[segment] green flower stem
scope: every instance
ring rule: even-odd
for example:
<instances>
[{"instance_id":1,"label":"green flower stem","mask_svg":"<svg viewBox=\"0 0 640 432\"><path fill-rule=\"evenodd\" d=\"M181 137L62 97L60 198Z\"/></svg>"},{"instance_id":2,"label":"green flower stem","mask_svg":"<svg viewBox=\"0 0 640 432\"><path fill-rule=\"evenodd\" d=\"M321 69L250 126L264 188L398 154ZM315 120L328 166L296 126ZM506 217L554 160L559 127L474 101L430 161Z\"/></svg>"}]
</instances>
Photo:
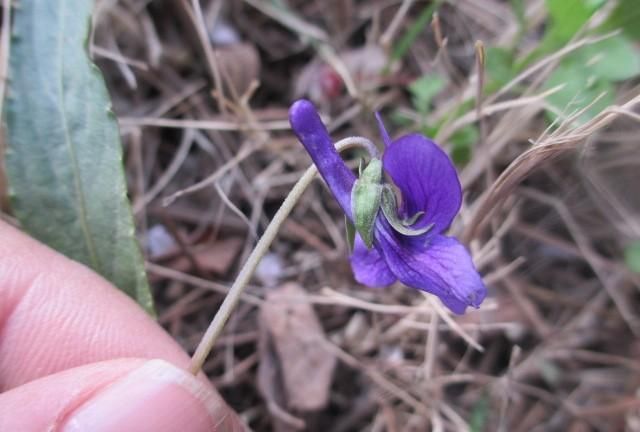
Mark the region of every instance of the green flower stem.
<instances>
[{"instance_id":1,"label":"green flower stem","mask_svg":"<svg viewBox=\"0 0 640 432\"><path fill-rule=\"evenodd\" d=\"M314 179L317 173L317 168L312 164L294 186L287 196L246 261L201 340L191 360L190 370L194 375L198 374L221 332L228 319L238 303L243 291L253 275L257 266L262 258L267 252L282 225L304 192ZM336 149L340 152L353 147L360 147L366 149L372 158L377 156L377 149L371 141L363 137L348 137L336 143Z\"/></svg>"}]
</instances>

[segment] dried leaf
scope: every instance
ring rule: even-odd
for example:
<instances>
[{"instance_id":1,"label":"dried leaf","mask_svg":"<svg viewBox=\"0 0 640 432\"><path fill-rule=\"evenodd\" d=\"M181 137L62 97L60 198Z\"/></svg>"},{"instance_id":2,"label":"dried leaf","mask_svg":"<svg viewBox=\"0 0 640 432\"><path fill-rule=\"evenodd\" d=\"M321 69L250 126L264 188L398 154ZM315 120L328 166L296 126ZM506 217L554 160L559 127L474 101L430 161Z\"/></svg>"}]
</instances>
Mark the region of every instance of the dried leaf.
<instances>
[{"instance_id":1,"label":"dried leaf","mask_svg":"<svg viewBox=\"0 0 640 432\"><path fill-rule=\"evenodd\" d=\"M198 263L202 269L214 272L219 274L223 274L227 272L240 251L243 244L242 239L238 237L234 237L222 240L198 249L194 251L194 255Z\"/></svg>"},{"instance_id":2,"label":"dried leaf","mask_svg":"<svg viewBox=\"0 0 640 432\"><path fill-rule=\"evenodd\" d=\"M335 356L324 347L325 334L311 305L305 299L306 293L298 284L288 283L268 293L260 314L261 321L273 339L279 361L286 394L289 407L303 411L313 411L321 409L327 404L333 371L336 363Z\"/></svg>"},{"instance_id":3,"label":"dried leaf","mask_svg":"<svg viewBox=\"0 0 640 432\"><path fill-rule=\"evenodd\" d=\"M190 248L190 258L183 254L170 260L167 265L173 269L184 272L188 272L192 270L194 265L193 259L195 259L200 270L204 270L219 274L226 274L230 268L238 254L241 248L243 243L240 238L228 238L211 244L195 245Z\"/></svg>"},{"instance_id":4,"label":"dried leaf","mask_svg":"<svg viewBox=\"0 0 640 432\"><path fill-rule=\"evenodd\" d=\"M249 88L252 81L259 79L260 73L260 59L257 50L253 45L246 43L239 43L214 49L215 54L224 80L226 85L225 91L231 91L240 98Z\"/></svg>"},{"instance_id":5,"label":"dried leaf","mask_svg":"<svg viewBox=\"0 0 640 432\"><path fill-rule=\"evenodd\" d=\"M274 420L274 429L279 432L291 430L300 430L305 428L305 422L301 419L294 416L281 407L285 404L285 397L282 380L282 376L278 366L278 361L272 338L264 328L260 328L259 351L260 360L257 377L258 385L258 389L267 403L267 407Z\"/></svg>"}]
</instances>

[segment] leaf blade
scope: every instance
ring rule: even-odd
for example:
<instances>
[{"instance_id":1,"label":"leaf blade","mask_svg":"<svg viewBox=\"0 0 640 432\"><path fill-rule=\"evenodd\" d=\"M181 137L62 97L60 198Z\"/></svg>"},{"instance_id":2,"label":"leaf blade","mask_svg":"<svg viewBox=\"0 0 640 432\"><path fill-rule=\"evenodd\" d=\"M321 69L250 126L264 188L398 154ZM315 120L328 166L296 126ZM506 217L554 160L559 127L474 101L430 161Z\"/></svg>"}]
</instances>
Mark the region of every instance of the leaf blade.
<instances>
[{"instance_id":1,"label":"leaf blade","mask_svg":"<svg viewBox=\"0 0 640 432\"><path fill-rule=\"evenodd\" d=\"M110 102L105 83L98 69L89 59L86 48L93 2L88 0L35 0L22 3L14 16L14 38L10 63L9 97L5 106L9 143L6 156L6 165L13 210L23 226L31 235L68 256L89 266L136 300L148 311L153 311L151 295L146 278L142 256L136 241L132 214L127 194L122 162L122 151L116 119L110 109Z\"/></svg>"}]
</instances>

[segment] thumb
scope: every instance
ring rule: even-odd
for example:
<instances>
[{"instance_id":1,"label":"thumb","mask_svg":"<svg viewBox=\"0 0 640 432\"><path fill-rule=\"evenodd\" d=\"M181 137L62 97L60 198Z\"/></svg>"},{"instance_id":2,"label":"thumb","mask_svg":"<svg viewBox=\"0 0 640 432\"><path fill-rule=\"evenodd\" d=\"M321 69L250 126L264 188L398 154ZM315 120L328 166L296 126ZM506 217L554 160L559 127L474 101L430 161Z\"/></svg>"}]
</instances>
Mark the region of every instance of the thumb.
<instances>
[{"instance_id":1,"label":"thumb","mask_svg":"<svg viewBox=\"0 0 640 432\"><path fill-rule=\"evenodd\" d=\"M182 432L186 431L201 432L232 432L244 430L238 418L211 387L187 372L162 360L120 359L86 365L42 378L0 394L0 431L18 430L23 432L50 430L65 432L89 431L94 432L131 431Z\"/></svg>"}]
</instances>

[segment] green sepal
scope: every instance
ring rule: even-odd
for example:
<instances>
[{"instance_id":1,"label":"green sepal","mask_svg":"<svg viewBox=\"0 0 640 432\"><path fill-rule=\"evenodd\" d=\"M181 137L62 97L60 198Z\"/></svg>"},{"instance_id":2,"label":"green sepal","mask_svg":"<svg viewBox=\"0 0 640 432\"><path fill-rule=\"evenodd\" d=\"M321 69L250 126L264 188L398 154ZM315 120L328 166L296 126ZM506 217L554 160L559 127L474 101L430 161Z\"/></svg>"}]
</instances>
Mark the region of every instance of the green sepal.
<instances>
[{"instance_id":1,"label":"green sepal","mask_svg":"<svg viewBox=\"0 0 640 432\"><path fill-rule=\"evenodd\" d=\"M401 234L409 236L418 236L426 233L432 229L434 225L433 223L429 224L424 227L417 229L410 228L407 224L410 222L414 223L425 212L419 212L406 220L400 220L397 214L397 207L395 195L390 186L386 185L382 189L381 204L382 210L385 217L392 227Z\"/></svg>"},{"instance_id":2,"label":"green sepal","mask_svg":"<svg viewBox=\"0 0 640 432\"><path fill-rule=\"evenodd\" d=\"M373 232L377 213L380 207L382 190L381 180L382 178L382 162L378 159L373 158L364 170L362 170L360 178L356 181L352 190L352 211L355 229L360 235L367 247L371 248L373 244Z\"/></svg>"},{"instance_id":3,"label":"green sepal","mask_svg":"<svg viewBox=\"0 0 640 432\"><path fill-rule=\"evenodd\" d=\"M414 224L418 219L420 217L426 213L424 211L420 211L410 217L403 219L402 222L403 225L408 227Z\"/></svg>"},{"instance_id":4,"label":"green sepal","mask_svg":"<svg viewBox=\"0 0 640 432\"><path fill-rule=\"evenodd\" d=\"M349 219L349 218L345 216L345 228L348 247L349 250L349 254L352 254L354 249L355 237L356 229L354 225Z\"/></svg>"},{"instance_id":5,"label":"green sepal","mask_svg":"<svg viewBox=\"0 0 640 432\"><path fill-rule=\"evenodd\" d=\"M380 185L382 178L382 161L376 158L373 158L366 167L361 171L359 180L361 183L372 184Z\"/></svg>"}]
</instances>

